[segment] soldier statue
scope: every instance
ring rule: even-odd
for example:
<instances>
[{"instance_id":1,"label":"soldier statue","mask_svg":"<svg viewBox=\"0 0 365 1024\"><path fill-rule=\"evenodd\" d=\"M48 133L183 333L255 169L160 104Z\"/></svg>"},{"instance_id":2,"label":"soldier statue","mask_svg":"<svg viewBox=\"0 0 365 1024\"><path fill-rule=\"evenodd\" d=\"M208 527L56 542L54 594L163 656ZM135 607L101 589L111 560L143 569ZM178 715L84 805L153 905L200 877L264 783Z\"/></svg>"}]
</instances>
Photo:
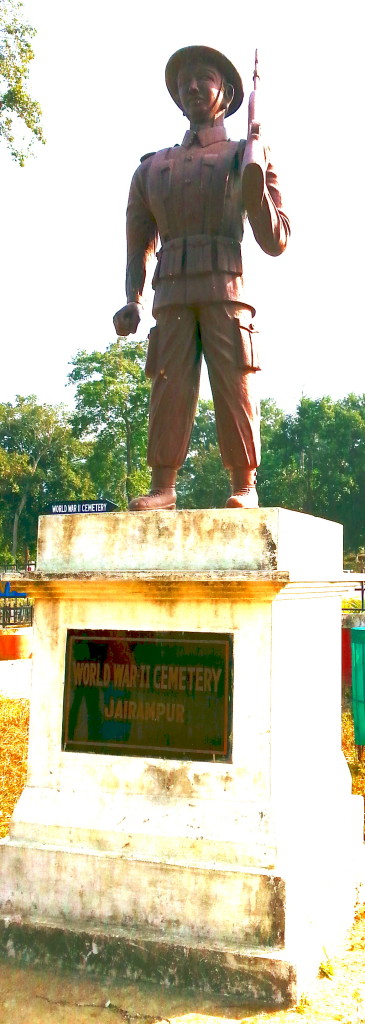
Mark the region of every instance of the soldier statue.
<instances>
[{"instance_id":1,"label":"soldier statue","mask_svg":"<svg viewBox=\"0 0 365 1024\"><path fill-rule=\"evenodd\" d=\"M126 282L127 304L113 316L117 335L135 333L139 323L147 260L161 242L153 280L154 296L153 313L157 325L150 330L145 374L152 379L149 422L148 463L152 469L151 491L129 502L130 512L176 508L176 476L186 457L197 404L202 355L206 360L214 403L218 441L224 466L230 471L232 493L227 502L227 508L257 508L256 471L260 461L260 429L256 374L259 369L253 308L247 301L242 270L241 244L245 217L249 219L255 238L265 252L275 257L284 251L290 231L288 219L284 212L276 174L261 140L261 128L252 115L247 141L229 141L223 121L240 107L243 97L242 81L235 67L222 53L204 46L188 46L174 53L166 66L166 84L172 98L190 122L181 144L144 156L132 179L127 210L127 265Z\"/></svg>"}]
</instances>

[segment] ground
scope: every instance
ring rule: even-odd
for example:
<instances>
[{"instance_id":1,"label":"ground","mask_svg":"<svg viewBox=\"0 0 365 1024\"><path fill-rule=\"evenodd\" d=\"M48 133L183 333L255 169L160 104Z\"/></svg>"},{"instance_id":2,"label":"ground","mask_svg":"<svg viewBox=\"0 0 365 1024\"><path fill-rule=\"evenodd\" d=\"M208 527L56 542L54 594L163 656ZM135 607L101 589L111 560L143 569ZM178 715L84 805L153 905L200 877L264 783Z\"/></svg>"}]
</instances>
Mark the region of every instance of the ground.
<instances>
[{"instance_id":1,"label":"ground","mask_svg":"<svg viewBox=\"0 0 365 1024\"><path fill-rule=\"evenodd\" d=\"M0 965L0 1024L105 1024L161 1024L165 1021L171 1024L233 1024L237 1022L255 1024L317 1024L337 1021L343 1024L363 1024L365 1020L365 906L358 910L354 927L342 955L330 962L324 962L322 976L318 978L296 1008L285 1010L265 1010L255 1009L220 998L174 990L140 985L129 985L112 986L95 981L84 972L79 977L16 967L11 963Z\"/></svg>"}]
</instances>

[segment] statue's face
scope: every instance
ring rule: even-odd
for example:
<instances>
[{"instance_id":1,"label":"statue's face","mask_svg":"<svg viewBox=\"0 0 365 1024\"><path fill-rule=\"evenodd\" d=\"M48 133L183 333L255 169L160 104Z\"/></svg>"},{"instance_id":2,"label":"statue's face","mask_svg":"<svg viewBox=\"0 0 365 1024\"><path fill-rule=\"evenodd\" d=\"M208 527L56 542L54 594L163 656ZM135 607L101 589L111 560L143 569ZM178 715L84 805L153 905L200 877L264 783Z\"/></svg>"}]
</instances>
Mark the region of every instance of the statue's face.
<instances>
[{"instance_id":1,"label":"statue's face","mask_svg":"<svg viewBox=\"0 0 365 1024\"><path fill-rule=\"evenodd\" d=\"M216 105L223 85L221 73L213 67L203 63L196 62L188 65L181 69L178 76L178 87L180 102L184 112L192 124L206 124L210 123L212 116L216 116Z\"/></svg>"}]
</instances>

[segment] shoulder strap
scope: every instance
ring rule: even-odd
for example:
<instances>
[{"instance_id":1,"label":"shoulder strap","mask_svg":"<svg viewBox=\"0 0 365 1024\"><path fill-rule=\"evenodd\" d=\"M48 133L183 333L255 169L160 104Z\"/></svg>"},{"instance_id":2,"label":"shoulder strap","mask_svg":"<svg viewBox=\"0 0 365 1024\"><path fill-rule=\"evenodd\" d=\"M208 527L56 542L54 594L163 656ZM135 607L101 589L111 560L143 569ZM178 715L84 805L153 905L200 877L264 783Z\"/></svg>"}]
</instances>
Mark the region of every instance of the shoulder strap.
<instances>
[{"instance_id":1,"label":"shoulder strap","mask_svg":"<svg viewBox=\"0 0 365 1024\"><path fill-rule=\"evenodd\" d=\"M150 157L154 156L156 153L156 151L151 151L141 156L140 161L140 163L142 163Z\"/></svg>"}]
</instances>

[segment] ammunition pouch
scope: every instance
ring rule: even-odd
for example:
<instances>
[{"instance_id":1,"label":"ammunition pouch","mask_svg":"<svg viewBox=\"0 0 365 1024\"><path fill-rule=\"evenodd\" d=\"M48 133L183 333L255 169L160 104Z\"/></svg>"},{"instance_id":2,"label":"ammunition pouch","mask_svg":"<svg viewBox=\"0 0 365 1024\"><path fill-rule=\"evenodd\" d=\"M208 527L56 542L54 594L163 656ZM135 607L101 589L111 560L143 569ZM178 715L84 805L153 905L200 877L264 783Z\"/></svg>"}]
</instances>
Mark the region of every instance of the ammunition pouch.
<instances>
[{"instance_id":1,"label":"ammunition pouch","mask_svg":"<svg viewBox=\"0 0 365 1024\"><path fill-rule=\"evenodd\" d=\"M244 372L255 372L261 369L257 343L256 338L258 333L254 328L252 322L248 326L244 321L246 318L238 313L231 321L236 358L236 364L239 369Z\"/></svg>"},{"instance_id":2,"label":"ammunition pouch","mask_svg":"<svg viewBox=\"0 0 365 1024\"><path fill-rule=\"evenodd\" d=\"M157 373L158 361L158 346L159 330L158 326L154 326L150 330L148 337L148 346L145 367L145 374L147 378L154 379Z\"/></svg>"}]
</instances>

